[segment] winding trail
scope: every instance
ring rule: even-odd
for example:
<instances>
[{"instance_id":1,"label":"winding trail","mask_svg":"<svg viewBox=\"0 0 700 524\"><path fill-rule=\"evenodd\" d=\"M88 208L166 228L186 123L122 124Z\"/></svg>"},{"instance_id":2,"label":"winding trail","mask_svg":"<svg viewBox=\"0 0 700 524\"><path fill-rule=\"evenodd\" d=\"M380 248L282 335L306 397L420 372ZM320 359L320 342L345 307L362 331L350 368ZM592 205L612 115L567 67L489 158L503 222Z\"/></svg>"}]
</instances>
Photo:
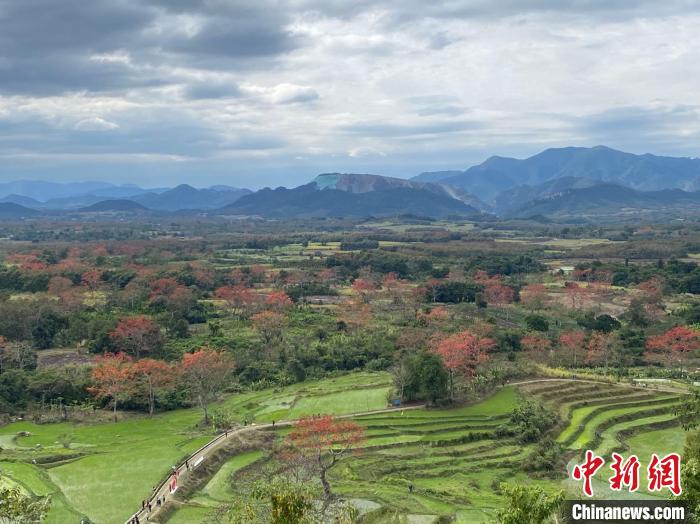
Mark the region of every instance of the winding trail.
<instances>
[{"instance_id":1,"label":"winding trail","mask_svg":"<svg viewBox=\"0 0 700 524\"><path fill-rule=\"evenodd\" d=\"M211 453L218 449L234 437L240 436L254 431L288 427L294 424L299 420L279 421L281 422L246 426L225 432L218 435L206 444L187 457L185 461L173 468L173 473L178 475L178 483L187 478L191 469L195 469ZM151 494L146 500L146 507L134 513L125 523L131 524L136 516L141 523L151 521L151 517L156 517L159 510L162 506L157 506L157 500L162 500L161 505L173 495L170 491L171 474L154 488ZM570 382L616 384L612 382L582 378L538 378L504 384L503 386L518 386L536 383L557 382ZM409 410L422 409L425 405L408 406L369 411L340 415L336 417L342 419L377 414ZM645 386L638 383L630 384L617 384L644 390L653 390L676 393L687 393L687 390L656 383ZM150 513L148 509L149 503L151 507Z\"/></svg>"}]
</instances>

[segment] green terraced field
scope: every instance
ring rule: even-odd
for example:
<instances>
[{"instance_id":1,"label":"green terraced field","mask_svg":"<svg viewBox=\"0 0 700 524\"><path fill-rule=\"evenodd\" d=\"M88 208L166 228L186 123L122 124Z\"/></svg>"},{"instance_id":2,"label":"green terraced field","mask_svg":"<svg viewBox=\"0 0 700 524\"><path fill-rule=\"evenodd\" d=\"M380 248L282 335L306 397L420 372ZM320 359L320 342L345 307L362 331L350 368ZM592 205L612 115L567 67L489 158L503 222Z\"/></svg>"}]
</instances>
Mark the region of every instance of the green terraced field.
<instances>
[{"instance_id":1,"label":"green terraced field","mask_svg":"<svg viewBox=\"0 0 700 524\"><path fill-rule=\"evenodd\" d=\"M589 443L595 443L597 453L607 453L626 445L639 454L648 454L654 447L654 437L659 434L672 443L671 448L681 451L684 435L679 426L656 431L657 423L674 423L673 406L679 402L679 395L633 388L629 386L579 381L542 381L502 389L476 405L452 409L429 409L405 410L357 417L356 421L364 425L369 437L361 454L352 457L331 472L331 481L335 492L357 502L359 508L365 508L367 522L383 522L382 517L372 521L373 508L388 509L415 522L431 522L439 516L455 519L455 522L493 522L502 501L496 489L500 482L525 482L553 490L564 487L575 494L580 492L580 486L566 479L563 472L560 480L530 478L521 468L536 445L521 445L513 438L497 438L493 431L507 421L509 414L521 397L537 398L559 413L563 420L556 438L575 454ZM187 511L193 511L201 496L197 496L186 502ZM632 430L640 431L626 442L620 436ZM348 395L348 399L356 403L356 395ZM277 430L282 438L289 430ZM640 493L634 497L649 497L648 493ZM415 487L412 494L407 488L411 484ZM170 522L183 522L179 516Z\"/></svg>"}]
</instances>

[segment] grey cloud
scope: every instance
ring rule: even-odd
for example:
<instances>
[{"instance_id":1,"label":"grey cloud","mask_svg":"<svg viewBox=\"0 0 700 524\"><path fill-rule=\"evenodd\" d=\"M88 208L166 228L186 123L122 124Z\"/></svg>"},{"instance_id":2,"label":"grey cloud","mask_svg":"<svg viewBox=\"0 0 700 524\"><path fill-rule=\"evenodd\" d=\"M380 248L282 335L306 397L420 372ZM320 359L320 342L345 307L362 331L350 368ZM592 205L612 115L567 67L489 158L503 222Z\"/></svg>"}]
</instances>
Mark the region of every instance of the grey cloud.
<instances>
[{"instance_id":1,"label":"grey cloud","mask_svg":"<svg viewBox=\"0 0 700 524\"><path fill-rule=\"evenodd\" d=\"M575 117L569 116L562 117L571 127L571 131L586 145L604 144L613 147L640 153L650 153L686 156L690 154L697 155L697 144L700 140L700 107L678 105L671 107L647 107L631 106L611 109L593 114Z\"/></svg>"},{"instance_id":2,"label":"grey cloud","mask_svg":"<svg viewBox=\"0 0 700 524\"><path fill-rule=\"evenodd\" d=\"M281 148L287 143L282 138L268 135L256 134L243 134L245 135L230 139L224 144L224 148L230 150L272 150Z\"/></svg>"},{"instance_id":3,"label":"grey cloud","mask_svg":"<svg viewBox=\"0 0 700 524\"><path fill-rule=\"evenodd\" d=\"M57 126L52 122L30 115L12 120L0 120L0 135L7 137L0 141L0 153L23 151L39 155L54 154L153 154L197 157L213 153L225 143L225 138L215 130L205 126L182 113L163 110L150 111L145 114L122 116L117 127L111 126L109 118L95 117L81 120L70 126Z\"/></svg>"},{"instance_id":4,"label":"grey cloud","mask_svg":"<svg viewBox=\"0 0 700 524\"><path fill-rule=\"evenodd\" d=\"M76 0L24 0L20 1L0 0L0 92L38 95L55 94L71 90L106 90L131 86L153 85L159 81L122 63L89 60L92 55L118 50L129 44L133 37L154 19L153 10L122 2L87 2Z\"/></svg>"},{"instance_id":5,"label":"grey cloud","mask_svg":"<svg viewBox=\"0 0 700 524\"><path fill-rule=\"evenodd\" d=\"M234 82L206 80L192 82L184 87L184 96L189 99L214 99L238 97L242 95L238 86Z\"/></svg>"},{"instance_id":6,"label":"grey cloud","mask_svg":"<svg viewBox=\"0 0 700 524\"><path fill-rule=\"evenodd\" d=\"M460 132L477 129L484 127L484 123L473 121L453 121L449 122L440 122L420 124L396 124L374 123L362 123L349 125L342 128L347 132L372 137L407 137L419 135L436 135Z\"/></svg>"},{"instance_id":7,"label":"grey cloud","mask_svg":"<svg viewBox=\"0 0 700 524\"><path fill-rule=\"evenodd\" d=\"M671 131L682 131L684 127L692 126L700 132L700 108L688 106L675 106L673 107L624 107L610 109L602 112L575 118L571 121L574 128L590 135L607 137L629 135L639 136L666 135Z\"/></svg>"},{"instance_id":8,"label":"grey cloud","mask_svg":"<svg viewBox=\"0 0 700 524\"><path fill-rule=\"evenodd\" d=\"M270 100L274 103L281 104L297 104L314 102L320 99L320 96L314 88L307 86L302 86L291 84L279 84L273 88L269 96Z\"/></svg>"},{"instance_id":9,"label":"grey cloud","mask_svg":"<svg viewBox=\"0 0 700 524\"><path fill-rule=\"evenodd\" d=\"M71 0L0 0L0 49L5 58L22 56L35 58L44 53L54 54L62 50L82 53L89 52L101 52L128 46L130 38L154 20L155 11L135 4L120 1L110 2Z\"/></svg>"},{"instance_id":10,"label":"grey cloud","mask_svg":"<svg viewBox=\"0 0 700 524\"><path fill-rule=\"evenodd\" d=\"M144 3L137 0L123 0L86 2L79 0L0 0L0 93L42 95L59 94L69 91L106 91L178 83L173 74L164 71L183 65L190 68L228 71L263 66L261 61L289 51L300 45L300 40L286 30L291 14L286 9L274 8L275 2L264 0L255 4L248 2L180 2ZM202 24L194 34L171 30L167 23L178 25L178 20L167 20L177 8L196 17ZM95 60L95 55L108 55L123 54L124 60Z\"/></svg>"},{"instance_id":11,"label":"grey cloud","mask_svg":"<svg viewBox=\"0 0 700 524\"><path fill-rule=\"evenodd\" d=\"M298 45L298 40L282 27L277 17L269 17L261 12L238 13L230 18L224 17L211 19L192 37L179 36L163 42L166 51L191 55L213 57L226 59L245 58L254 58L275 55L289 51Z\"/></svg>"},{"instance_id":12,"label":"grey cloud","mask_svg":"<svg viewBox=\"0 0 700 524\"><path fill-rule=\"evenodd\" d=\"M446 2L426 2L422 0L361 0L353 2L342 0L307 0L299 2L301 6L332 16L353 16L372 8L387 11L387 19L396 22L404 22L428 18L496 18L518 16L541 13L554 13L577 16L584 15L599 18L617 18L633 16L652 16L696 12L700 12L700 6L695 0L669 0L665 2L654 0L501 0L454 0Z\"/></svg>"},{"instance_id":13,"label":"grey cloud","mask_svg":"<svg viewBox=\"0 0 700 524\"><path fill-rule=\"evenodd\" d=\"M94 60L84 55L47 53L32 59L22 60L0 60L0 93L40 96L54 95L72 91L81 91L104 92L133 88L163 86L174 80L151 69L139 69L124 63Z\"/></svg>"},{"instance_id":14,"label":"grey cloud","mask_svg":"<svg viewBox=\"0 0 700 524\"><path fill-rule=\"evenodd\" d=\"M462 106L460 100L455 97L440 95L425 95L406 98L405 101L415 108L415 114L425 117L442 115L456 117L465 113L468 109Z\"/></svg>"}]
</instances>

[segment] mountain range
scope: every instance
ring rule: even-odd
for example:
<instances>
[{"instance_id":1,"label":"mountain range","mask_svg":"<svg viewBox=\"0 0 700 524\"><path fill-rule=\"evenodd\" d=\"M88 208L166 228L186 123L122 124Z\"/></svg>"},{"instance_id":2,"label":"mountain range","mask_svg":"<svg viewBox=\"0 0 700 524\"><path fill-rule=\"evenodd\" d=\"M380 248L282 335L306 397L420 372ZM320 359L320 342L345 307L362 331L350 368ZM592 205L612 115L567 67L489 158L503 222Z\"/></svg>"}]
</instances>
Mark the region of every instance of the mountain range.
<instances>
[{"instance_id":1,"label":"mountain range","mask_svg":"<svg viewBox=\"0 0 700 524\"><path fill-rule=\"evenodd\" d=\"M136 202L148 209L162 211L177 211L185 209L196 209L203 210L220 208L233 202L242 196L253 192L249 190L220 185L200 189L184 184L171 188L156 188L146 189L133 185L117 186L98 182L70 183L66 184L38 181L0 183L0 202L10 202L34 209L76 211L106 200L128 200Z\"/></svg>"},{"instance_id":2,"label":"mountain range","mask_svg":"<svg viewBox=\"0 0 700 524\"><path fill-rule=\"evenodd\" d=\"M375 175L333 173L320 175L311 183L291 189L282 187L275 189L266 188L247 196L224 208L222 212L235 215L259 215L279 218L291 216L298 217L357 217L414 214L435 217L445 217L449 215L476 216L482 213L473 203L480 202L471 195L437 184L431 184Z\"/></svg>"},{"instance_id":3,"label":"mountain range","mask_svg":"<svg viewBox=\"0 0 700 524\"><path fill-rule=\"evenodd\" d=\"M649 154L639 155L618 151L605 146L597 146L592 148L574 147L552 148L525 159L519 159L496 156L491 157L484 162L461 172L450 171L422 173L411 180L438 182L467 190L487 202L492 201L503 191L522 185L532 186L556 179L564 178L575 179L580 178L611 182L643 191L651 191L674 188L690 191L700 190L700 159L657 156Z\"/></svg>"},{"instance_id":4,"label":"mountain range","mask_svg":"<svg viewBox=\"0 0 700 524\"><path fill-rule=\"evenodd\" d=\"M700 192L688 192L678 189L667 189L656 191L640 191L617 184L603 182L587 187L566 190L556 193L543 195L530 201L520 208L511 210L504 216L524 218L536 216L544 216L552 218L569 219L576 217L599 221L606 219L639 218L650 214L680 218L700 215Z\"/></svg>"},{"instance_id":5,"label":"mountain range","mask_svg":"<svg viewBox=\"0 0 700 524\"><path fill-rule=\"evenodd\" d=\"M142 188L132 185L118 186L100 182L85 182L70 184L35 181L0 183L0 219L99 213L113 214L202 213L213 215L259 216L273 218L302 217L364 217L408 214L435 217L459 216L478 217L486 213L507 217L526 218L540 215L566 220L572 217L601 218L628 217L635 213L664 213L670 216L682 217L700 214L700 159L630 154L602 146L592 148L570 147L549 149L525 159L494 156L480 164L461 171L425 172L411 179L395 178L371 174L327 173L319 175L309 183L293 188L265 188L255 192L245 189L222 185L198 189L185 184L172 188Z\"/></svg>"}]
</instances>

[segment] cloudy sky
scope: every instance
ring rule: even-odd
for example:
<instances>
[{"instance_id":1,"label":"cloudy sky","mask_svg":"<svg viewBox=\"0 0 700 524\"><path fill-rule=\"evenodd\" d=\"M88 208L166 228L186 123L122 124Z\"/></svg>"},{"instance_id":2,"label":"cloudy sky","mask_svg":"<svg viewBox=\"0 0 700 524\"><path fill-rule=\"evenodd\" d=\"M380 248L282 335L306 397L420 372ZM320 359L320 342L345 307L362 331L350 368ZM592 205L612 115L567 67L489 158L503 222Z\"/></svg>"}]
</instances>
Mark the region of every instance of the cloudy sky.
<instances>
[{"instance_id":1,"label":"cloudy sky","mask_svg":"<svg viewBox=\"0 0 700 524\"><path fill-rule=\"evenodd\" d=\"M368 172L407 177L426 170L463 169L493 154L527 156L551 146L604 144L632 152L700 156L700 3L696 0L404 0L0 0L0 179L97 180L158 186L186 182L199 186L220 183L250 187L297 185L325 171Z\"/></svg>"}]
</instances>

